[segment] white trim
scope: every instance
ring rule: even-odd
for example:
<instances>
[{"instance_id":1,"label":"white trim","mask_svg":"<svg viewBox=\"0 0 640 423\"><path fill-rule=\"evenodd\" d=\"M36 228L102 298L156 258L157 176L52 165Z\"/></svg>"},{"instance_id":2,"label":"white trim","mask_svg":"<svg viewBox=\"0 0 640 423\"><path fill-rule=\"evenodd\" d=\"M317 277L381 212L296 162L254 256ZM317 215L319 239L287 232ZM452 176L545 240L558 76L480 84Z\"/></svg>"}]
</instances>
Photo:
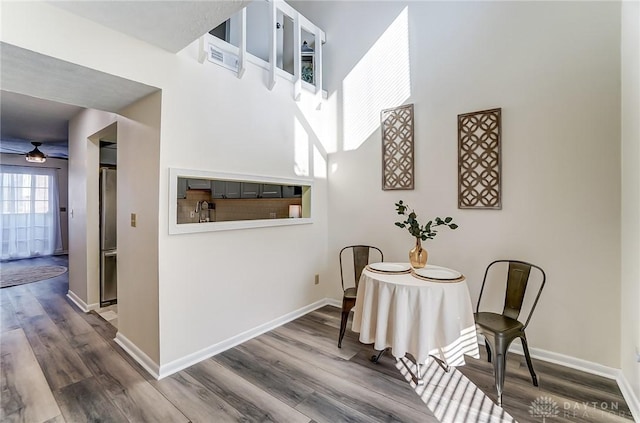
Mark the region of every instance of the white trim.
<instances>
[{"instance_id":1,"label":"white trim","mask_svg":"<svg viewBox=\"0 0 640 423\"><path fill-rule=\"evenodd\" d=\"M314 70L314 75L315 89L317 105L316 109L320 110L324 98L323 87L323 46L322 39L323 35L321 30L317 27L315 27L315 47Z\"/></svg>"},{"instance_id":2,"label":"white trim","mask_svg":"<svg viewBox=\"0 0 640 423\"><path fill-rule=\"evenodd\" d=\"M296 13L293 18L294 22L294 36L293 45L298 49L296 53L294 50L294 76L293 80L294 88L294 100L299 102L301 93L301 55L300 51L301 41L301 37L300 14Z\"/></svg>"},{"instance_id":3,"label":"white trim","mask_svg":"<svg viewBox=\"0 0 640 423\"><path fill-rule=\"evenodd\" d=\"M321 107L322 100L327 98L326 92L322 87L322 44L326 42L326 34L294 8L282 0L266 0L269 5L269 19L271 29L268 34L269 56L269 61L256 58L246 50L247 29L246 24L246 7L230 17L231 25L239 27L239 35L238 46L232 44L233 38L228 41L222 40L210 34L206 34L200 39L198 61L203 64L203 50L209 61L233 71L237 73L237 78L242 78L245 71L245 62L251 62L268 70L267 83L267 88L272 91L278 77L291 81L294 85L293 92L295 101L300 101L301 83L301 35L301 27L314 34L316 49L314 65L314 77L316 81L313 91L318 98L319 103L317 109ZM277 67L278 39L277 23L279 14L286 15L294 21L294 38L293 42L294 58L294 71L293 75ZM212 58L211 52L212 48L219 50L223 57L222 61L216 58ZM233 55L229 61L228 54Z\"/></svg>"},{"instance_id":4,"label":"white trim","mask_svg":"<svg viewBox=\"0 0 640 423\"><path fill-rule=\"evenodd\" d=\"M616 379L618 375L619 369L614 368L574 357L542 349L529 347L530 357L543 361L561 365L567 367L611 379ZM510 346L508 351L520 355L524 355L521 342L513 342ZM483 334L478 333L478 344L484 347L485 343Z\"/></svg>"},{"instance_id":5,"label":"white trim","mask_svg":"<svg viewBox=\"0 0 640 423\"><path fill-rule=\"evenodd\" d=\"M574 357L546 350L530 347L529 350L532 358L560 365L610 379L616 379L618 375L619 370L608 366ZM524 354L521 344L514 342L511 346L509 350L523 356Z\"/></svg>"},{"instance_id":6,"label":"white trim","mask_svg":"<svg viewBox=\"0 0 640 423\"><path fill-rule=\"evenodd\" d=\"M232 173L206 171L189 169L169 168L169 214L168 231L170 235L218 231L281 226L301 225L314 223L314 209L315 199L314 180L307 178L293 178L238 174ZM179 177L188 178L194 178L217 179L231 181L244 181L271 184L308 186L310 191L310 210L302 214L309 213L311 217L229 221L182 224L177 224L177 208L175 200L177 196L177 185ZM303 189L302 201L304 205L305 194Z\"/></svg>"},{"instance_id":7,"label":"white trim","mask_svg":"<svg viewBox=\"0 0 640 423\"><path fill-rule=\"evenodd\" d=\"M597 363L566 355L542 349L529 347L530 357L543 361L560 365L577 370L611 379L616 381L626 402L629 407L636 422L640 422L640 402L620 369L614 368ZM523 349L520 342L513 342L509 348L509 351L520 355L524 355ZM478 345L479 343L483 348L485 344L483 335L478 334Z\"/></svg>"},{"instance_id":8,"label":"white trim","mask_svg":"<svg viewBox=\"0 0 640 423\"><path fill-rule=\"evenodd\" d=\"M85 313L87 313L100 307L98 303L88 304L72 291L69 289L66 295L78 308Z\"/></svg>"},{"instance_id":9,"label":"white trim","mask_svg":"<svg viewBox=\"0 0 640 423\"><path fill-rule=\"evenodd\" d=\"M119 346L123 349L137 362L152 376L156 379L159 379L158 372L159 366L151 358L120 332L118 331L114 340Z\"/></svg>"},{"instance_id":10,"label":"white trim","mask_svg":"<svg viewBox=\"0 0 640 423\"><path fill-rule=\"evenodd\" d=\"M239 30L240 34L238 58L238 64L237 77L242 78L245 72L246 68L246 7L239 12Z\"/></svg>"},{"instance_id":11,"label":"white trim","mask_svg":"<svg viewBox=\"0 0 640 423\"><path fill-rule=\"evenodd\" d=\"M153 375L158 379L164 378L204 360L238 345L260 335L298 318L310 312L326 305L334 305L338 303L336 299L325 298L313 303L249 330L193 353L160 366L158 376Z\"/></svg>"},{"instance_id":12,"label":"white trim","mask_svg":"<svg viewBox=\"0 0 640 423\"><path fill-rule=\"evenodd\" d=\"M295 80L295 75L292 74L283 69L276 67L275 70L277 76L292 83L293 84Z\"/></svg>"},{"instance_id":13,"label":"white trim","mask_svg":"<svg viewBox=\"0 0 640 423\"><path fill-rule=\"evenodd\" d=\"M246 52L245 59L245 63L250 63L254 65L267 71L271 70L269 62L265 61L249 52ZM278 68L277 76L293 83L295 76L288 73ZM315 85L302 81L302 88L303 88L312 93L314 93L316 89ZM328 92L324 89L322 89L322 98L326 100L328 97ZM206 53L206 50L203 51Z\"/></svg>"},{"instance_id":14,"label":"white trim","mask_svg":"<svg viewBox=\"0 0 640 423\"><path fill-rule=\"evenodd\" d=\"M284 1L274 0L272 0L272 3L276 4L277 3L276 7L282 12L292 18L294 14L299 13L299 12L290 5Z\"/></svg>"},{"instance_id":15,"label":"white trim","mask_svg":"<svg viewBox=\"0 0 640 423\"><path fill-rule=\"evenodd\" d=\"M268 60L269 71L267 87L270 91L274 88L276 81L276 77L277 45L277 30L276 26L277 18L277 9L275 5L275 1L270 1L269 8L269 23L271 30L269 33L269 62Z\"/></svg>"},{"instance_id":16,"label":"white trim","mask_svg":"<svg viewBox=\"0 0 640 423\"><path fill-rule=\"evenodd\" d=\"M256 56L249 52L247 52L246 57L248 62L251 63L268 71L270 69L269 64L270 63Z\"/></svg>"},{"instance_id":17,"label":"white trim","mask_svg":"<svg viewBox=\"0 0 640 423\"><path fill-rule=\"evenodd\" d=\"M342 305L341 300L330 298L325 298L326 305L332 306L338 308L342 308Z\"/></svg>"},{"instance_id":18,"label":"white trim","mask_svg":"<svg viewBox=\"0 0 640 423\"><path fill-rule=\"evenodd\" d=\"M173 235L180 234L208 232L231 230L236 230L258 228L312 224L313 218L280 218L278 219L262 219L238 221L210 222L177 224L172 228L170 226L169 234Z\"/></svg>"},{"instance_id":19,"label":"white trim","mask_svg":"<svg viewBox=\"0 0 640 423\"><path fill-rule=\"evenodd\" d=\"M640 400L636 396L631 386L628 381L624 376L621 370L618 370L618 376L616 380L623 396L629 408L636 423L640 423Z\"/></svg>"},{"instance_id":20,"label":"white trim","mask_svg":"<svg viewBox=\"0 0 640 423\"><path fill-rule=\"evenodd\" d=\"M205 37L204 35L199 38L199 46L198 59L197 59L200 64L203 64L207 56L205 48Z\"/></svg>"},{"instance_id":21,"label":"white trim","mask_svg":"<svg viewBox=\"0 0 640 423\"><path fill-rule=\"evenodd\" d=\"M306 185L312 186L314 181L312 178L301 177L297 178L271 176L255 174L244 174L225 172L190 169L175 168L171 167L170 170L170 176L190 178L221 179L232 181L244 181L273 184Z\"/></svg>"}]
</instances>

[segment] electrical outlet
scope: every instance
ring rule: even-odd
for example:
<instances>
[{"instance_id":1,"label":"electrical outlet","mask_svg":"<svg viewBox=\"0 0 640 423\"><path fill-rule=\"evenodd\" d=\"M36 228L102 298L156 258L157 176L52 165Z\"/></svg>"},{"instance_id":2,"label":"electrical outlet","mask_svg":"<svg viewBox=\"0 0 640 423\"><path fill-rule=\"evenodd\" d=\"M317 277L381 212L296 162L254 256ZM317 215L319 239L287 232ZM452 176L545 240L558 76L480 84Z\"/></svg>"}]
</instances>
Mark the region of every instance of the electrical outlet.
<instances>
[{"instance_id":1,"label":"electrical outlet","mask_svg":"<svg viewBox=\"0 0 640 423\"><path fill-rule=\"evenodd\" d=\"M131 227L136 227L137 221L137 217L135 213L131 213L130 220Z\"/></svg>"},{"instance_id":2,"label":"electrical outlet","mask_svg":"<svg viewBox=\"0 0 640 423\"><path fill-rule=\"evenodd\" d=\"M319 276L319 274L315 274L314 283L316 285L318 285L320 281Z\"/></svg>"},{"instance_id":3,"label":"electrical outlet","mask_svg":"<svg viewBox=\"0 0 640 423\"><path fill-rule=\"evenodd\" d=\"M195 217L195 213L194 211L190 211L190 218L194 218Z\"/></svg>"}]
</instances>

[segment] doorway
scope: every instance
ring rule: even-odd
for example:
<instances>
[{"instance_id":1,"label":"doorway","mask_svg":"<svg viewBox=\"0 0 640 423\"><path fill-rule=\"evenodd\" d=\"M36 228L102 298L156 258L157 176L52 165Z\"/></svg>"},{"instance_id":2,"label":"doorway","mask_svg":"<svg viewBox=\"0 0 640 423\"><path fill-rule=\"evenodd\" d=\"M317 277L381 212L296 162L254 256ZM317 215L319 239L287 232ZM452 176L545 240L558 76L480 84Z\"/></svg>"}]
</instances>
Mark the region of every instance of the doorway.
<instances>
[{"instance_id":1,"label":"doorway","mask_svg":"<svg viewBox=\"0 0 640 423\"><path fill-rule=\"evenodd\" d=\"M99 201L100 243L100 308L117 304L117 203L117 122L107 128L108 133L99 139L99 168L100 176Z\"/></svg>"}]
</instances>

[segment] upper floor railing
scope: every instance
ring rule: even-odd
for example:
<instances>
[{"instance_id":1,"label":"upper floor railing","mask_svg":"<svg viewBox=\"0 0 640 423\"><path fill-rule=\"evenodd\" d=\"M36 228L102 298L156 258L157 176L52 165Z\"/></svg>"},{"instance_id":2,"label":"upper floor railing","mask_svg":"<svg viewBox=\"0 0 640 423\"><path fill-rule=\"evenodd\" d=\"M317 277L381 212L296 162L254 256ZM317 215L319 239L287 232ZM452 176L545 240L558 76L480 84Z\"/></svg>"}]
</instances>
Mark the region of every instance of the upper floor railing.
<instances>
[{"instance_id":1,"label":"upper floor railing","mask_svg":"<svg viewBox=\"0 0 640 423\"><path fill-rule=\"evenodd\" d=\"M247 61L268 70L267 86L271 91L279 78L291 81L294 85L294 97L297 102L300 98L301 90L305 89L315 94L320 102L323 96L322 79L322 52L326 37L322 30L285 2L281 0L256 0L205 35L201 37L199 62L203 63L205 59L236 72L239 78L243 78Z\"/></svg>"}]
</instances>

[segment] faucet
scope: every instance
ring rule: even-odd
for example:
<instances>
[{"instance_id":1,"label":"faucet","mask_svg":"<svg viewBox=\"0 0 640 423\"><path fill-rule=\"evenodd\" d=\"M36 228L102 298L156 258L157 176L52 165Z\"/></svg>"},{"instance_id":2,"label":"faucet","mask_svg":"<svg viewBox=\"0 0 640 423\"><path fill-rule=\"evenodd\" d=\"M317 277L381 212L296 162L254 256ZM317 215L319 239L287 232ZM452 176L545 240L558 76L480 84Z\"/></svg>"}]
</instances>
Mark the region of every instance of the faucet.
<instances>
[{"instance_id":1,"label":"faucet","mask_svg":"<svg viewBox=\"0 0 640 423\"><path fill-rule=\"evenodd\" d=\"M209 221L209 214L208 212L209 208L209 204L206 200L202 200L197 202L196 206L195 213L198 214L198 219L200 223Z\"/></svg>"}]
</instances>

